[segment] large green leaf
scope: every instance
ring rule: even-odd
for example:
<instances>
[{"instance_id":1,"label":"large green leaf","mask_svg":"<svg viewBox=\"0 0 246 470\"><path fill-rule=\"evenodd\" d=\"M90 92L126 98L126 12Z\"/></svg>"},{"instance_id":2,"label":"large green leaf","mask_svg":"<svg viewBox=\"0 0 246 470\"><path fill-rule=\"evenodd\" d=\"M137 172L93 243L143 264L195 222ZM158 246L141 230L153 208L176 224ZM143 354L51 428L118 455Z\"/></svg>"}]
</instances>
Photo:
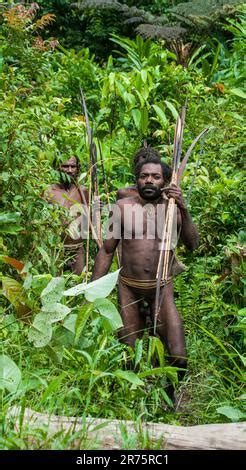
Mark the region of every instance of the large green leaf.
<instances>
[{"instance_id":1,"label":"large green leaf","mask_svg":"<svg viewBox=\"0 0 246 470\"><path fill-rule=\"evenodd\" d=\"M40 295L42 291L46 288L48 284L51 280L52 278L51 274L41 274L39 275L34 275L32 278L32 282L31 286L33 290L34 289L36 294Z\"/></svg>"},{"instance_id":2,"label":"large green leaf","mask_svg":"<svg viewBox=\"0 0 246 470\"><path fill-rule=\"evenodd\" d=\"M123 325L121 317L117 309L113 303L110 300L106 299L96 299L94 302L94 307L98 310L101 315L107 319L110 325L112 330L115 330L122 327Z\"/></svg>"},{"instance_id":3,"label":"large green leaf","mask_svg":"<svg viewBox=\"0 0 246 470\"><path fill-rule=\"evenodd\" d=\"M0 358L0 386L1 390L6 388L10 393L12 393L16 392L21 380L21 372L17 365L15 364L11 358L5 355L1 355Z\"/></svg>"},{"instance_id":4,"label":"large green leaf","mask_svg":"<svg viewBox=\"0 0 246 470\"><path fill-rule=\"evenodd\" d=\"M241 98L246 99L246 94L244 90L240 88L232 88L228 90L228 93L232 94Z\"/></svg>"},{"instance_id":5,"label":"large green leaf","mask_svg":"<svg viewBox=\"0 0 246 470\"><path fill-rule=\"evenodd\" d=\"M140 72L143 83L146 83L147 79L147 70L143 69L142 68L141 72Z\"/></svg>"},{"instance_id":6,"label":"large green leaf","mask_svg":"<svg viewBox=\"0 0 246 470\"><path fill-rule=\"evenodd\" d=\"M139 378L134 372L130 371L116 370L117 371L113 372L113 375L121 379L123 379L137 386L143 386L144 384L145 383L141 380Z\"/></svg>"},{"instance_id":7,"label":"large green leaf","mask_svg":"<svg viewBox=\"0 0 246 470\"><path fill-rule=\"evenodd\" d=\"M47 321L46 316L44 313L38 313L35 318L32 326L28 334L28 339L29 341L34 343L34 346L38 348L46 346L50 341L52 337L52 329L51 324Z\"/></svg>"},{"instance_id":8,"label":"large green leaf","mask_svg":"<svg viewBox=\"0 0 246 470\"><path fill-rule=\"evenodd\" d=\"M176 122L177 117L178 119L179 114L178 112L172 103L166 100L164 101L167 107L170 111L172 113L173 117L175 120Z\"/></svg>"},{"instance_id":9,"label":"large green leaf","mask_svg":"<svg viewBox=\"0 0 246 470\"><path fill-rule=\"evenodd\" d=\"M20 214L18 213L0 213L0 233L9 233L14 234L19 232L23 228L19 225L20 219Z\"/></svg>"},{"instance_id":10,"label":"large green leaf","mask_svg":"<svg viewBox=\"0 0 246 470\"><path fill-rule=\"evenodd\" d=\"M139 109L133 109L131 110L131 114L132 114L135 125L139 131L140 128L141 122L141 113Z\"/></svg>"},{"instance_id":11,"label":"large green leaf","mask_svg":"<svg viewBox=\"0 0 246 470\"><path fill-rule=\"evenodd\" d=\"M75 324L75 343L77 343L82 333L87 321L88 320L93 309L93 305L91 304L85 304L87 305L83 305L78 314L77 317Z\"/></svg>"},{"instance_id":12,"label":"large green leaf","mask_svg":"<svg viewBox=\"0 0 246 470\"><path fill-rule=\"evenodd\" d=\"M67 307L67 306L60 303L55 303L53 304L45 304L44 308L42 306L42 310L45 314L46 318L49 323L54 323L62 320L71 312L71 308Z\"/></svg>"},{"instance_id":13,"label":"large green leaf","mask_svg":"<svg viewBox=\"0 0 246 470\"><path fill-rule=\"evenodd\" d=\"M83 293L88 301L92 302L98 298L104 298L108 296L115 286L117 281L120 269L116 271L108 274L100 278L99 279L88 284L84 283L78 285L71 288L64 292L64 296L75 296L79 295Z\"/></svg>"},{"instance_id":14,"label":"large green leaf","mask_svg":"<svg viewBox=\"0 0 246 470\"><path fill-rule=\"evenodd\" d=\"M17 313L18 317L23 318L29 316L31 310L28 304L28 300L25 292L23 288L23 285L14 279L9 277L2 277L2 293L9 301L14 307Z\"/></svg>"},{"instance_id":15,"label":"large green leaf","mask_svg":"<svg viewBox=\"0 0 246 470\"><path fill-rule=\"evenodd\" d=\"M173 383L177 383L178 381L177 375L177 371L180 369L175 367L169 366L166 367L159 367L147 370L138 374L138 375L140 378L144 378L153 375L161 375L165 377L166 375L172 382Z\"/></svg>"},{"instance_id":16,"label":"large green leaf","mask_svg":"<svg viewBox=\"0 0 246 470\"><path fill-rule=\"evenodd\" d=\"M229 406L224 406L216 409L217 412L225 416L232 422L237 422L246 418L246 413L239 410L239 409Z\"/></svg>"},{"instance_id":17,"label":"large green leaf","mask_svg":"<svg viewBox=\"0 0 246 470\"><path fill-rule=\"evenodd\" d=\"M164 111L162 110L160 106L156 105L152 105L154 109L155 110L158 117L159 117L160 122L164 127L168 122L168 121Z\"/></svg>"},{"instance_id":18,"label":"large green leaf","mask_svg":"<svg viewBox=\"0 0 246 470\"><path fill-rule=\"evenodd\" d=\"M64 290L65 286L65 282L64 278L60 277L56 277L51 279L51 280L42 292L41 295L42 304L46 306L51 305L57 302L59 302L63 295Z\"/></svg>"},{"instance_id":19,"label":"large green leaf","mask_svg":"<svg viewBox=\"0 0 246 470\"><path fill-rule=\"evenodd\" d=\"M75 326L77 318L77 314L71 314L64 320L63 327L68 330L74 334L75 334Z\"/></svg>"},{"instance_id":20,"label":"large green leaf","mask_svg":"<svg viewBox=\"0 0 246 470\"><path fill-rule=\"evenodd\" d=\"M153 356L155 351L157 352L158 357L160 365L160 367L164 367L164 348L163 344L159 338L158 337L150 336L150 349L149 347L150 352L150 356L148 359L150 362L150 358Z\"/></svg>"}]
</instances>

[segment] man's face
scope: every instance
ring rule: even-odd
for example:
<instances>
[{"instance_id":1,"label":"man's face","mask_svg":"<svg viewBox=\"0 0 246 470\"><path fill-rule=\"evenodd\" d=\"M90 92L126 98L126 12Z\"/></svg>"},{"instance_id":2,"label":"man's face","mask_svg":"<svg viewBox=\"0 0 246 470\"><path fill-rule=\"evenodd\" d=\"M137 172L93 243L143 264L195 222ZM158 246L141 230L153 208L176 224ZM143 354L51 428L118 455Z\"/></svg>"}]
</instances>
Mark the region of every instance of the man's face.
<instances>
[{"instance_id":1,"label":"man's face","mask_svg":"<svg viewBox=\"0 0 246 470\"><path fill-rule=\"evenodd\" d=\"M139 193L142 198L150 201L155 200L159 198L161 194L161 190L164 186L164 180L163 175L162 168L160 164L152 163L147 163L142 166L137 183Z\"/></svg>"},{"instance_id":2,"label":"man's face","mask_svg":"<svg viewBox=\"0 0 246 470\"><path fill-rule=\"evenodd\" d=\"M75 157L71 157L71 158L63 162L62 163L60 167L61 171L62 172L69 176L71 180L75 179L77 177L78 173L78 166L77 161Z\"/></svg>"}]
</instances>

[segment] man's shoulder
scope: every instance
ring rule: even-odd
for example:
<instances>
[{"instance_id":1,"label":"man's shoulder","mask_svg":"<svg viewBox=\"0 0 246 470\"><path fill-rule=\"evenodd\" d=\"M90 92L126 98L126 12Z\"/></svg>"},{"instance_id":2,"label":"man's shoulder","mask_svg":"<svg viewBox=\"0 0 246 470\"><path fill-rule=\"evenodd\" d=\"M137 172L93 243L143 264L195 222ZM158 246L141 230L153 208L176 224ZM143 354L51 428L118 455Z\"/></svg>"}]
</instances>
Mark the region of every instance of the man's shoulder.
<instances>
[{"instance_id":1,"label":"man's shoulder","mask_svg":"<svg viewBox=\"0 0 246 470\"><path fill-rule=\"evenodd\" d=\"M46 191L50 193L59 191L60 192L62 191L61 186L60 188L59 184L55 183L48 185L45 191Z\"/></svg>"},{"instance_id":2,"label":"man's shoulder","mask_svg":"<svg viewBox=\"0 0 246 470\"><path fill-rule=\"evenodd\" d=\"M121 188L117 191L117 200L127 198L134 196L138 192L137 187L135 184L134 186L132 186Z\"/></svg>"},{"instance_id":3,"label":"man's shoulder","mask_svg":"<svg viewBox=\"0 0 246 470\"><path fill-rule=\"evenodd\" d=\"M124 208L123 207L130 204L131 205L140 204L140 199L137 193L136 196L132 196L126 197L122 199L117 200L116 203L120 208Z\"/></svg>"},{"instance_id":4,"label":"man's shoulder","mask_svg":"<svg viewBox=\"0 0 246 470\"><path fill-rule=\"evenodd\" d=\"M60 192L61 190L58 184L49 184L44 190L42 194L43 197L48 199L53 197L56 192Z\"/></svg>"}]
</instances>

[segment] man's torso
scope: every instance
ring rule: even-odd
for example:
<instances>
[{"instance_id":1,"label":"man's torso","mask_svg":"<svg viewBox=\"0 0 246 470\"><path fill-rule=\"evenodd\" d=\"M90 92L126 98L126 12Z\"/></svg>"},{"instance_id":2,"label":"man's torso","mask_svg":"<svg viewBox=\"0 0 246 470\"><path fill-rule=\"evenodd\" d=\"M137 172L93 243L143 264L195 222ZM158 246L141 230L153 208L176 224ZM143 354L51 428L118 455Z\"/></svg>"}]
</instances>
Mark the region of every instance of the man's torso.
<instances>
[{"instance_id":1,"label":"man's torso","mask_svg":"<svg viewBox=\"0 0 246 470\"><path fill-rule=\"evenodd\" d=\"M81 196L81 193L84 194L86 200L86 188L82 186L78 189L74 184L71 188L66 189L62 187L58 184L53 184L46 190L45 195L46 199L53 204L56 203L63 207L69 211L71 216L75 215L76 219L76 209L72 215L71 213L71 208L75 207L78 205L85 204ZM67 245L73 245L81 244L82 240L78 233L80 222L78 219L78 229L74 227L74 235L69 230L69 233L64 234L64 240ZM68 228L69 223L67 220L63 220L64 227Z\"/></svg>"},{"instance_id":2,"label":"man's torso","mask_svg":"<svg viewBox=\"0 0 246 470\"><path fill-rule=\"evenodd\" d=\"M166 201L161 200L158 205L150 202L143 205L138 197L122 199L117 203L121 210L122 244L122 269L121 274L126 277L138 279L155 279L160 253L160 244L166 206Z\"/></svg>"}]
</instances>

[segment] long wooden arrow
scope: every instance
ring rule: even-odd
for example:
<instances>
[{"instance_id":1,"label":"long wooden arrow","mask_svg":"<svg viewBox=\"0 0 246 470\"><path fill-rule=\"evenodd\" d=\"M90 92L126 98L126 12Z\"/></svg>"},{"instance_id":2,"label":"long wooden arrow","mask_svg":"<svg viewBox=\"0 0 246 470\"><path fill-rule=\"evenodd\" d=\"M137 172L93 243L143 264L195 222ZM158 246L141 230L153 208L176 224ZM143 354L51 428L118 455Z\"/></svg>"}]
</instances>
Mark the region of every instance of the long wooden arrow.
<instances>
[{"instance_id":1,"label":"long wooden arrow","mask_svg":"<svg viewBox=\"0 0 246 470\"><path fill-rule=\"evenodd\" d=\"M155 303L154 332L156 334L157 321L160 310L160 291L162 283L167 284L168 282L168 271L171 247L171 240L174 217L175 205L175 198L170 198L168 202L167 211L165 215L165 220L163 226L163 230L161 242L160 253L156 276L157 280ZM185 120L186 106L182 107L181 115L177 118L175 130L173 158L173 168L171 181L171 185L173 184L177 185L178 175L178 171L182 148L182 143Z\"/></svg>"},{"instance_id":2,"label":"long wooden arrow","mask_svg":"<svg viewBox=\"0 0 246 470\"><path fill-rule=\"evenodd\" d=\"M89 147L90 165L90 171L92 180L93 192L93 198L96 210L96 234L94 229L92 232L97 244L98 244L99 248L102 246L102 233L100 213L100 202L98 182L97 167L97 151L95 143L93 141L93 132L90 125L88 113L85 98L81 87L79 87L80 93L80 98L81 104L85 118L86 128L88 140ZM92 226L92 223L89 224Z\"/></svg>"},{"instance_id":3,"label":"long wooden arrow","mask_svg":"<svg viewBox=\"0 0 246 470\"><path fill-rule=\"evenodd\" d=\"M161 242L160 253L156 276L157 280L155 303L154 330L154 335L156 334L156 330L158 317L164 296L164 289L169 283L174 256L174 252L172 255L171 245L176 202L174 198L170 198L168 202L167 209L163 226L163 230ZM177 118L175 131L173 157L171 184L179 185L188 160L196 144L200 139L203 136L208 132L209 128L205 128L194 140L187 151L181 163L180 162L182 150L183 134L185 122L186 106L182 107L181 115ZM180 229L177 238L179 238L181 231ZM161 291L161 285L162 289L162 294Z\"/></svg>"}]
</instances>

